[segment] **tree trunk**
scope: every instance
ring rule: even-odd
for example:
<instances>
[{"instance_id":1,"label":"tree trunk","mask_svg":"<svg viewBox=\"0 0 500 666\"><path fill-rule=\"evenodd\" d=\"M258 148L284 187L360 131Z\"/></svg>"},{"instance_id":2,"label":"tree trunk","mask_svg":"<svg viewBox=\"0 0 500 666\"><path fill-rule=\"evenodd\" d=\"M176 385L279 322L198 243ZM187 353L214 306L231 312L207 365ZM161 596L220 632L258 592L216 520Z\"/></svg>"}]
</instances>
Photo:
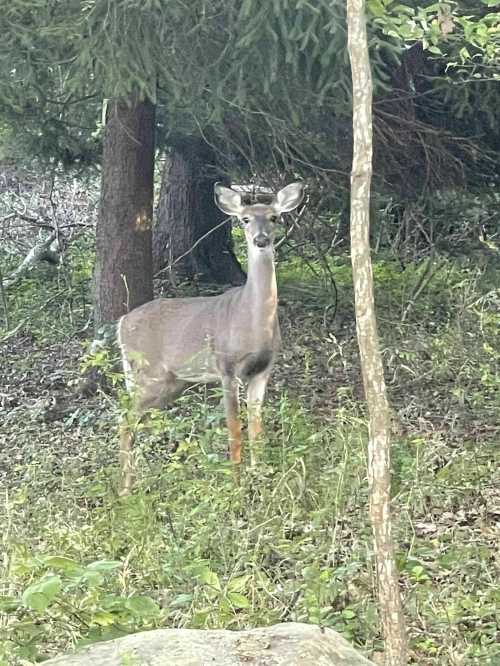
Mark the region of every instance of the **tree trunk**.
<instances>
[{"instance_id":1,"label":"tree trunk","mask_svg":"<svg viewBox=\"0 0 500 666\"><path fill-rule=\"evenodd\" d=\"M348 47L351 64L353 85L353 129L354 143L351 179L351 253L353 272L357 332L364 386L369 415L368 467L370 502L370 513L374 538L374 548L376 560L379 606L385 641L385 662L387 666L402 666L407 663L406 631L402 610L391 528L390 499L390 415L378 338L373 292L373 277L370 253L369 230L370 190L372 170L372 84L366 30L364 0L347 0Z\"/></svg>"},{"instance_id":2,"label":"tree trunk","mask_svg":"<svg viewBox=\"0 0 500 666\"><path fill-rule=\"evenodd\" d=\"M166 162L163 174L156 222L153 232L153 253L155 273L164 269L179 278L222 284L241 284L244 280L244 274L232 250L231 223L223 224L225 217L215 206L213 188L216 179L208 171L214 172L214 156L208 145L200 139L188 138L173 147ZM210 233L218 225L218 229Z\"/></svg>"},{"instance_id":3,"label":"tree trunk","mask_svg":"<svg viewBox=\"0 0 500 666\"><path fill-rule=\"evenodd\" d=\"M155 107L149 102L113 100L108 103L104 139L100 205L96 235L96 265L94 279L95 320L96 330L104 324L115 320L128 311L153 298L151 237L153 194Z\"/></svg>"}]
</instances>

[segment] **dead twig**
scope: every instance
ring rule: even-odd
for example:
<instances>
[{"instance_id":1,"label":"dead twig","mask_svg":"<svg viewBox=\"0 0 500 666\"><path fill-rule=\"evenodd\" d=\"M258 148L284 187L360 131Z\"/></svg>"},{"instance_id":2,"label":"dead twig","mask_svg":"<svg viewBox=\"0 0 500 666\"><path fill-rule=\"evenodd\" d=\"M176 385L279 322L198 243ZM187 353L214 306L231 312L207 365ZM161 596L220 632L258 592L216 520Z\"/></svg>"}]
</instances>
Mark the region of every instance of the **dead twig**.
<instances>
[{"instance_id":1,"label":"dead twig","mask_svg":"<svg viewBox=\"0 0 500 666\"><path fill-rule=\"evenodd\" d=\"M435 266L433 271L434 261L434 252L427 258L427 265L416 285L411 296L406 305L402 314L401 323L405 322L409 313L414 306L418 298L431 281L446 264L446 260L443 260Z\"/></svg>"}]
</instances>

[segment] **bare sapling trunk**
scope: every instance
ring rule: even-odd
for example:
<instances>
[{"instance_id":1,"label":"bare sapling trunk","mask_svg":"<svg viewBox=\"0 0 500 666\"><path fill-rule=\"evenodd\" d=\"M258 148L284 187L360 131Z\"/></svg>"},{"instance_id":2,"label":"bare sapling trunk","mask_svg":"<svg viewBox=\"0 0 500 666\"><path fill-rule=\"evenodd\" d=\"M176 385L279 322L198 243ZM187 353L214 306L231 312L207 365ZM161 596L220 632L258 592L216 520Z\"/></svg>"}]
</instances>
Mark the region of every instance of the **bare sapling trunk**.
<instances>
[{"instance_id":1,"label":"bare sapling trunk","mask_svg":"<svg viewBox=\"0 0 500 666\"><path fill-rule=\"evenodd\" d=\"M405 624L403 616L392 534L390 492L390 415L378 338L373 291L373 276L370 253L369 230L370 190L372 170L372 82L367 40L364 0L347 0L348 46L352 72L353 90L353 132L354 140L351 179L351 247L357 332L364 386L369 416L368 468L371 519L376 563L379 607L385 642L385 666L402 666L407 663L407 648Z\"/></svg>"}]
</instances>

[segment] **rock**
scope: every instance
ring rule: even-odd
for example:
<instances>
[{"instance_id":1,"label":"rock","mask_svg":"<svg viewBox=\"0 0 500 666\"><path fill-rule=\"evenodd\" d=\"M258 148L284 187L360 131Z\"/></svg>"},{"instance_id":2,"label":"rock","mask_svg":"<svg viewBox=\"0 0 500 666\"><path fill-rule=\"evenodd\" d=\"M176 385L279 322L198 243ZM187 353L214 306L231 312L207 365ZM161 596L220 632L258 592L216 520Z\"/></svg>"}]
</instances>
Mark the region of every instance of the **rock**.
<instances>
[{"instance_id":1,"label":"rock","mask_svg":"<svg viewBox=\"0 0 500 666\"><path fill-rule=\"evenodd\" d=\"M285 623L272 626L242 631L178 629L159 629L130 635L110 641L94 644L73 655L60 656L44 662L45 666L263 666L369 666L374 664L361 655L339 634L331 629L300 623Z\"/></svg>"}]
</instances>

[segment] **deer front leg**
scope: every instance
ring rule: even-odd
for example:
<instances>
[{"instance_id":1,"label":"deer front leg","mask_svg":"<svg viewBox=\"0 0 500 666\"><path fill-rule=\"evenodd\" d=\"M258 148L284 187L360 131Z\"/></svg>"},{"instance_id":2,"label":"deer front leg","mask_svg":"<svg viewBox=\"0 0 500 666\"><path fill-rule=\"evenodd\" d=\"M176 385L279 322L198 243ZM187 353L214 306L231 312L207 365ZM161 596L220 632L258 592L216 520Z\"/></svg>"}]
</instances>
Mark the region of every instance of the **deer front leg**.
<instances>
[{"instance_id":1,"label":"deer front leg","mask_svg":"<svg viewBox=\"0 0 500 666\"><path fill-rule=\"evenodd\" d=\"M229 433L230 453L230 458L234 465L239 465L241 461L241 424L239 414L239 402L238 383L235 377L232 376L223 378L222 382L226 421ZM238 474L236 467L235 473Z\"/></svg>"},{"instance_id":2,"label":"deer front leg","mask_svg":"<svg viewBox=\"0 0 500 666\"><path fill-rule=\"evenodd\" d=\"M126 415L120 425L120 450L119 454L120 470L120 485L119 494L123 496L129 494L134 482L135 477L134 473L132 455L132 446L134 437L132 428Z\"/></svg>"},{"instance_id":3,"label":"deer front leg","mask_svg":"<svg viewBox=\"0 0 500 666\"><path fill-rule=\"evenodd\" d=\"M250 450L250 463L253 468L256 462L255 455L255 443L260 437L263 431L262 422L262 406L269 377L269 372L265 372L253 377L248 384L247 397L248 421L249 446Z\"/></svg>"}]
</instances>

